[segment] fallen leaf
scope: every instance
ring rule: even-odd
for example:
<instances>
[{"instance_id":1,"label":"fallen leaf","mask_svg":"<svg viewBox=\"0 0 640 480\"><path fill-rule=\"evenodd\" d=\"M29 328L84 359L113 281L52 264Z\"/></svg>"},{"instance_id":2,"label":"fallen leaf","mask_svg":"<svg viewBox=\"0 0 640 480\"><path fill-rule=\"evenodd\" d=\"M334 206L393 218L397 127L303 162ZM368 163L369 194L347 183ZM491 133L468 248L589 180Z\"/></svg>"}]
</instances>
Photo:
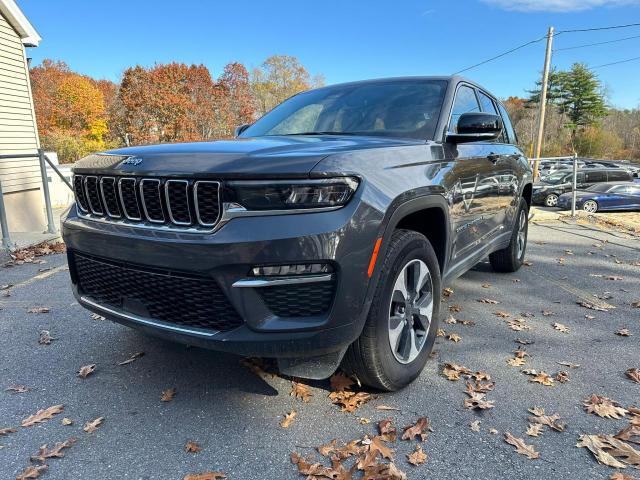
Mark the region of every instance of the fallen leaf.
<instances>
[{"instance_id":1,"label":"fallen leaf","mask_svg":"<svg viewBox=\"0 0 640 480\"><path fill-rule=\"evenodd\" d=\"M129 357L129 358L117 364L121 366L129 364L140 358L146 354L143 352L138 352L133 354Z\"/></svg>"},{"instance_id":2,"label":"fallen leaf","mask_svg":"<svg viewBox=\"0 0 640 480\"><path fill-rule=\"evenodd\" d=\"M583 402L584 407L586 411L604 418L613 418L618 419L624 417L628 411L620 406L618 403L606 397L599 396L594 394Z\"/></svg>"},{"instance_id":3,"label":"fallen leaf","mask_svg":"<svg viewBox=\"0 0 640 480\"><path fill-rule=\"evenodd\" d=\"M439 337L444 337L446 334L445 330L440 328L438 328L436 332L436 336Z\"/></svg>"},{"instance_id":4,"label":"fallen leaf","mask_svg":"<svg viewBox=\"0 0 640 480\"><path fill-rule=\"evenodd\" d=\"M500 302L496 300L488 298L482 298L477 300L478 302L486 304L499 304Z\"/></svg>"},{"instance_id":5,"label":"fallen leaf","mask_svg":"<svg viewBox=\"0 0 640 480\"><path fill-rule=\"evenodd\" d=\"M379 405L375 407L377 410L386 411L402 411L399 408L385 405Z\"/></svg>"},{"instance_id":6,"label":"fallen leaf","mask_svg":"<svg viewBox=\"0 0 640 480\"><path fill-rule=\"evenodd\" d=\"M560 383L565 383L569 381L569 376L568 372L564 371L559 371L555 376L555 380L559 382Z\"/></svg>"},{"instance_id":7,"label":"fallen leaf","mask_svg":"<svg viewBox=\"0 0 640 480\"><path fill-rule=\"evenodd\" d=\"M48 458L61 458L65 456L63 451L65 448L69 448L76 442L76 438L71 438L64 442L56 442L55 447L50 450L48 449L46 444L40 447L38 454L30 457L31 461L44 463Z\"/></svg>"},{"instance_id":8,"label":"fallen leaf","mask_svg":"<svg viewBox=\"0 0 640 480\"><path fill-rule=\"evenodd\" d=\"M62 425L67 426L73 425L73 420L69 418L65 417L64 417L61 422Z\"/></svg>"},{"instance_id":9,"label":"fallen leaf","mask_svg":"<svg viewBox=\"0 0 640 480\"><path fill-rule=\"evenodd\" d=\"M89 316L94 320L105 320L105 317L100 315L96 313L93 313Z\"/></svg>"},{"instance_id":10,"label":"fallen leaf","mask_svg":"<svg viewBox=\"0 0 640 480\"><path fill-rule=\"evenodd\" d=\"M536 408L530 408L528 411L534 415L533 417L529 417L529 422L536 424L545 425L559 432L564 431L567 425L560 421L560 417L558 414L550 415L546 415L544 409L538 407Z\"/></svg>"},{"instance_id":11,"label":"fallen leaf","mask_svg":"<svg viewBox=\"0 0 640 480\"><path fill-rule=\"evenodd\" d=\"M552 311L544 310L541 311L543 312L541 312L543 316L551 316L556 314Z\"/></svg>"},{"instance_id":12,"label":"fallen leaf","mask_svg":"<svg viewBox=\"0 0 640 480\"><path fill-rule=\"evenodd\" d=\"M330 383L332 391L343 391L349 388L355 384L354 380L343 372L338 372L330 377Z\"/></svg>"},{"instance_id":13,"label":"fallen leaf","mask_svg":"<svg viewBox=\"0 0 640 480\"><path fill-rule=\"evenodd\" d=\"M533 341L522 339L518 338L514 340L517 343L521 345L530 345L536 343Z\"/></svg>"},{"instance_id":14,"label":"fallen leaf","mask_svg":"<svg viewBox=\"0 0 640 480\"><path fill-rule=\"evenodd\" d=\"M507 312L501 311L497 311L493 313L495 315L502 318L508 318L512 315Z\"/></svg>"},{"instance_id":15,"label":"fallen leaf","mask_svg":"<svg viewBox=\"0 0 640 480\"><path fill-rule=\"evenodd\" d=\"M99 426L103 423L104 419L104 417L99 417L89 422L88 422L83 426L83 430L88 433L92 433L96 431Z\"/></svg>"},{"instance_id":16,"label":"fallen leaf","mask_svg":"<svg viewBox=\"0 0 640 480\"><path fill-rule=\"evenodd\" d=\"M592 320L595 319L595 316L588 314L586 314L585 313L584 318L588 320Z\"/></svg>"},{"instance_id":17,"label":"fallen leaf","mask_svg":"<svg viewBox=\"0 0 640 480\"><path fill-rule=\"evenodd\" d=\"M449 324L456 324L457 322L457 321L453 315L449 314L447 318L444 321L444 323Z\"/></svg>"},{"instance_id":18,"label":"fallen leaf","mask_svg":"<svg viewBox=\"0 0 640 480\"><path fill-rule=\"evenodd\" d=\"M465 375L470 376L472 372L466 367L455 364L446 363L444 366L442 374L449 380L452 381L456 381L460 379L460 375Z\"/></svg>"},{"instance_id":19,"label":"fallen leaf","mask_svg":"<svg viewBox=\"0 0 640 480\"><path fill-rule=\"evenodd\" d=\"M483 289L484 288L491 288L491 284L489 283L485 283L481 285Z\"/></svg>"},{"instance_id":20,"label":"fallen leaf","mask_svg":"<svg viewBox=\"0 0 640 480\"><path fill-rule=\"evenodd\" d=\"M459 313L461 310L462 312L462 306L457 304L455 304L449 306L449 311L453 313Z\"/></svg>"},{"instance_id":21,"label":"fallen leaf","mask_svg":"<svg viewBox=\"0 0 640 480\"><path fill-rule=\"evenodd\" d=\"M309 402L312 395L310 390L308 386L298 382L294 381L292 383L292 389L289 395L301 400L306 403Z\"/></svg>"},{"instance_id":22,"label":"fallen leaf","mask_svg":"<svg viewBox=\"0 0 640 480\"><path fill-rule=\"evenodd\" d=\"M64 409L63 405L59 404L61 405L56 405L37 411L36 414L30 416L21 421L21 425L24 427L31 426L45 421L51 419L55 415L61 413Z\"/></svg>"},{"instance_id":23,"label":"fallen leaf","mask_svg":"<svg viewBox=\"0 0 640 480\"><path fill-rule=\"evenodd\" d=\"M636 425L630 424L615 435L614 437L621 440L633 443L640 445L640 425Z\"/></svg>"},{"instance_id":24,"label":"fallen leaf","mask_svg":"<svg viewBox=\"0 0 640 480\"><path fill-rule=\"evenodd\" d=\"M173 387L163 391L162 392L160 400L163 402L169 402L173 400L177 392L176 388Z\"/></svg>"},{"instance_id":25,"label":"fallen leaf","mask_svg":"<svg viewBox=\"0 0 640 480\"><path fill-rule=\"evenodd\" d=\"M576 364L569 362L556 362L560 365L568 367L573 369L581 367L580 366L580 364Z\"/></svg>"},{"instance_id":26,"label":"fallen leaf","mask_svg":"<svg viewBox=\"0 0 640 480\"><path fill-rule=\"evenodd\" d=\"M220 472L214 472L210 471L206 472L194 474L187 474L182 480L216 480L225 479L228 477L224 473Z\"/></svg>"},{"instance_id":27,"label":"fallen leaf","mask_svg":"<svg viewBox=\"0 0 640 480\"><path fill-rule=\"evenodd\" d=\"M460 342L462 338L461 336L455 333L451 333L446 337L450 340L456 343Z\"/></svg>"},{"instance_id":28,"label":"fallen leaf","mask_svg":"<svg viewBox=\"0 0 640 480\"><path fill-rule=\"evenodd\" d=\"M91 364L83 366L82 366L78 372L78 376L82 378L86 378L86 377L94 372L96 368L96 364Z\"/></svg>"},{"instance_id":29,"label":"fallen leaf","mask_svg":"<svg viewBox=\"0 0 640 480\"><path fill-rule=\"evenodd\" d=\"M426 417L420 417L414 425L405 427L401 439L404 440L412 440L417 437L419 440L424 441L428 438L428 433L433 431L430 425L429 419Z\"/></svg>"},{"instance_id":30,"label":"fallen leaf","mask_svg":"<svg viewBox=\"0 0 640 480\"><path fill-rule=\"evenodd\" d=\"M630 368L625 372L628 378L629 378L636 383L640 383L640 369L636 368Z\"/></svg>"},{"instance_id":31,"label":"fallen leaf","mask_svg":"<svg viewBox=\"0 0 640 480\"><path fill-rule=\"evenodd\" d=\"M577 303L581 306L585 307L586 308L598 311L602 311L604 312L608 311L607 309L585 301L578 301Z\"/></svg>"},{"instance_id":32,"label":"fallen leaf","mask_svg":"<svg viewBox=\"0 0 640 480\"><path fill-rule=\"evenodd\" d=\"M358 421L361 425L365 425L370 423L372 421L368 418L364 417L358 417Z\"/></svg>"},{"instance_id":33,"label":"fallen leaf","mask_svg":"<svg viewBox=\"0 0 640 480\"><path fill-rule=\"evenodd\" d=\"M16 476L16 480L21 480L36 479L40 477L40 474L48 469L48 466L46 465L29 466L22 472Z\"/></svg>"},{"instance_id":34,"label":"fallen leaf","mask_svg":"<svg viewBox=\"0 0 640 480\"><path fill-rule=\"evenodd\" d=\"M25 393L31 390L27 387L22 385L12 385L8 387L7 386L6 391L9 391L13 393Z\"/></svg>"},{"instance_id":35,"label":"fallen leaf","mask_svg":"<svg viewBox=\"0 0 640 480\"><path fill-rule=\"evenodd\" d=\"M413 453L407 455L408 462L415 466L423 464L427 459L427 455L423 451L421 445L416 445Z\"/></svg>"},{"instance_id":36,"label":"fallen leaf","mask_svg":"<svg viewBox=\"0 0 640 480\"><path fill-rule=\"evenodd\" d=\"M508 326L513 330L516 331L531 330L530 326L528 325L524 319L517 318L515 319L510 319L506 321Z\"/></svg>"},{"instance_id":37,"label":"fallen leaf","mask_svg":"<svg viewBox=\"0 0 640 480\"><path fill-rule=\"evenodd\" d=\"M463 406L464 404L464 408L471 409L487 409L494 408L494 401L487 401L485 398L485 394L482 393L472 392L471 393L467 392L470 396L470 398L464 399Z\"/></svg>"},{"instance_id":38,"label":"fallen leaf","mask_svg":"<svg viewBox=\"0 0 640 480\"><path fill-rule=\"evenodd\" d=\"M620 472L616 472L609 477L609 480L635 480L635 478L631 476L624 474Z\"/></svg>"},{"instance_id":39,"label":"fallen leaf","mask_svg":"<svg viewBox=\"0 0 640 480\"><path fill-rule=\"evenodd\" d=\"M535 451L534 446L525 444L523 439L517 438L508 432L505 432L504 437L505 442L516 447L516 452L522 455L526 456L530 459L535 459L539 458L539 453Z\"/></svg>"},{"instance_id":40,"label":"fallen leaf","mask_svg":"<svg viewBox=\"0 0 640 480\"><path fill-rule=\"evenodd\" d=\"M640 451L636 450L628 444L609 435L580 435L579 440L576 446L579 448L587 448L595 457L598 462L614 468L626 468L627 465L640 466Z\"/></svg>"},{"instance_id":41,"label":"fallen leaf","mask_svg":"<svg viewBox=\"0 0 640 480\"><path fill-rule=\"evenodd\" d=\"M624 328L615 332L616 334L617 335L626 337L634 335L626 328Z\"/></svg>"},{"instance_id":42,"label":"fallen leaf","mask_svg":"<svg viewBox=\"0 0 640 480\"><path fill-rule=\"evenodd\" d=\"M524 358L520 358L516 357L514 358L510 358L506 361L508 365L517 367L525 365L526 361Z\"/></svg>"},{"instance_id":43,"label":"fallen leaf","mask_svg":"<svg viewBox=\"0 0 640 480\"><path fill-rule=\"evenodd\" d=\"M546 373L544 372L540 372L535 375L529 380L530 382L539 383L545 386L553 386L554 382L553 378Z\"/></svg>"},{"instance_id":44,"label":"fallen leaf","mask_svg":"<svg viewBox=\"0 0 640 480\"><path fill-rule=\"evenodd\" d=\"M553 325L554 329L555 329L563 333L569 333L569 329L564 324L558 323L554 323Z\"/></svg>"},{"instance_id":45,"label":"fallen leaf","mask_svg":"<svg viewBox=\"0 0 640 480\"><path fill-rule=\"evenodd\" d=\"M42 330L41 332L40 330L39 336L38 343L42 345L49 345L56 338L54 338L50 335L50 331L46 330Z\"/></svg>"},{"instance_id":46,"label":"fallen leaf","mask_svg":"<svg viewBox=\"0 0 640 480\"><path fill-rule=\"evenodd\" d=\"M529 261L523 261L523 265L526 266L533 266L533 263Z\"/></svg>"},{"instance_id":47,"label":"fallen leaf","mask_svg":"<svg viewBox=\"0 0 640 480\"><path fill-rule=\"evenodd\" d=\"M0 428L0 436L5 436L9 434L9 433L13 433L17 432L17 429L9 427L5 428Z\"/></svg>"},{"instance_id":48,"label":"fallen leaf","mask_svg":"<svg viewBox=\"0 0 640 480\"><path fill-rule=\"evenodd\" d=\"M640 308L640 301L635 301L630 304L630 305L635 308Z\"/></svg>"},{"instance_id":49,"label":"fallen leaf","mask_svg":"<svg viewBox=\"0 0 640 480\"><path fill-rule=\"evenodd\" d=\"M481 421L479 420L473 421L470 425L471 430L475 432L479 432L480 430L480 425Z\"/></svg>"},{"instance_id":50,"label":"fallen leaf","mask_svg":"<svg viewBox=\"0 0 640 480\"><path fill-rule=\"evenodd\" d=\"M495 435L499 433L497 429L493 428L491 428L490 430L489 428L489 433L493 435Z\"/></svg>"},{"instance_id":51,"label":"fallen leaf","mask_svg":"<svg viewBox=\"0 0 640 480\"><path fill-rule=\"evenodd\" d=\"M31 307L27 309L27 313L37 313L35 314L49 313L50 311L50 307L37 306L35 307Z\"/></svg>"},{"instance_id":52,"label":"fallen leaf","mask_svg":"<svg viewBox=\"0 0 640 480\"><path fill-rule=\"evenodd\" d=\"M351 413L372 399L372 397L369 393L363 392L358 392L344 391L342 392L330 392L329 397L333 404L341 405L341 411L347 413Z\"/></svg>"},{"instance_id":53,"label":"fallen leaf","mask_svg":"<svg viewBox=\"0 0 640 480\"><path fill-rule=\"evenodd\" d=\"M296 410L292 410L287 414L285 414L283 419L280 423L280 426L285 429L289 427L295 418L297 414Z\"/></svg>"},{"instance_id":54,"label":"fallen leaf","mask_svg":"<svg viewBox=\"0 0 640 480\"><path fill-rule=\"evenodd\" d=\"M248 358L242 358L239 363L256 375L262 378L272 378L276 376L272 373L268 372L264 360L261 358L250 357Z\"/></svg>"},{"instance_id":55,"label":"fallen leaf","mask_svg":"<svg viewBox=\"0 0 640 480\"><path fill-rule=\"evenodd\" d=\"M493 390L495 385L493 382L485 383L475 379L475 382L466 381L466 391L470 396L472 392L479 393L486 393Z\"/></svg>"},{"instance_id":56,"label":"fallen leaf","mask_svg":"<svg viewBox=\"0 0 640 480\"><path fill-rule=\"evenodd\" d=\"M451 288L447 287L442 290L442 295L445 297L450 297L454 292L455 291Z\"/></svg>"},{"instance_id":57,"label":"fallen leaf","mask_svg":"<svg viewBox=\"0 0 640 480\"><path fill-rule=\"evenodd\" d=\"M185 445L185 451L189 453L198 453L203 449L194 441L189 440Z\"/></svg>"},{"instance_id":58,"label":"fallen leaf","mask_svg":"<svg viewBox=\"0 0 640 480\"><path fill-rule=\"evenodd\" d=\"M543 425L538 423L539 424L531 424L530 422L527 429L526 434L533 437L537 437L542 434Z\"/></svg>"}]
</instances>

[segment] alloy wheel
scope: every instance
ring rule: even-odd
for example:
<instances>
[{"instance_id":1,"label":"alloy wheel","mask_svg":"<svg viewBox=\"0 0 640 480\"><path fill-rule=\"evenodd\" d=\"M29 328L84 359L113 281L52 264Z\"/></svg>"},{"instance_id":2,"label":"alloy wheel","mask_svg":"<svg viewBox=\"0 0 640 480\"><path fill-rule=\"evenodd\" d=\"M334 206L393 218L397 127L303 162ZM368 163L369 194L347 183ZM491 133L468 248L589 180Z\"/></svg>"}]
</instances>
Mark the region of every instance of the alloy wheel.
<instances>
[{"instance_id":1,"label":"alloy wheel","mask_svg":"<svg viewBox=\"0 0 640 480\"><path fill-rule=\"evenodd\" d=\"M526 247L527 235L527 212L523 209L521 209L518 221L518 226L516 248L517 259L522 259Z\"/></svg>"},{"instance_id":2,"label":"alloy wheel","mask_svg":"<svg viewBox=\"0 0 640 480\"><path fill-rule=\"evenodd\" d=\"M426 263L419 259L415 259L408 262L400 272L396 279L391 298L389 310L389 341L392 352L397 361L403 364L408 364L416 359L424 347L430 329L433 312L433 285L430 271Z\"/></svg>"},{"instance_id":3,"label":"alloy wheel","mask_svg":"<svg viewBox=\"0 0 640 480\"><path fill-rule=\"evenodd\" d=\"M587 200L583 205L583 210L589 213L594 213L597 211L598 207L597 203L593 200Z\"/></svg>"},{"instance_id":4,"label":"alloy wheel","mask_svg":"<svg viewBox=\"0 0 640 480\"><path fill-rule=\"evenodd\" d=\"M546 197L545 201L545 205L548 207L553 207L557 206L558 200L558 196L554 194L550 194Z\"/></svg>"}]
</instances>

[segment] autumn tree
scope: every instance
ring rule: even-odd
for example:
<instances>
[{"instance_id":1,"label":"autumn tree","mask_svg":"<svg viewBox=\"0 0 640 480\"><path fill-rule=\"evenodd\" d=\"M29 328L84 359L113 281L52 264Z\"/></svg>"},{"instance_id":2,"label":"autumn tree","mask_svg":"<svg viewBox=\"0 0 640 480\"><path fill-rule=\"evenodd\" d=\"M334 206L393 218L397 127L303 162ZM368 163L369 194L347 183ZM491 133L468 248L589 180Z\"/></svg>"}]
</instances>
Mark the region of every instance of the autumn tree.
<instances>
[{"instance_id":1,"label":"autumn tree","mask_svg":"<svg viewBox=\"0 0 640 480\"><path fill-rule=\"evenodd\" d=\"M251 83L258 113L262 115L286 99L298 93L323 84L323 80L320 76L312 79L309 73L300 63L296 57L283 55L275 55L266 59L259 68L253 69Z\"/></svg>"},{"instance_id":2,"label":"autumn tree","mask_svg":"<svg viewBox=\"0 0 640 480\"><path fill-rule=\"evenodd\" d=\"M248 71L241 63L235 62L226 65L222 74L218 80L218 86L221 90L221 94L225 97L227 112L227 127L226 136L231 136L235 128L243 124L252 123L255 119L255 106Z\"/></svg>"}]
</instances>

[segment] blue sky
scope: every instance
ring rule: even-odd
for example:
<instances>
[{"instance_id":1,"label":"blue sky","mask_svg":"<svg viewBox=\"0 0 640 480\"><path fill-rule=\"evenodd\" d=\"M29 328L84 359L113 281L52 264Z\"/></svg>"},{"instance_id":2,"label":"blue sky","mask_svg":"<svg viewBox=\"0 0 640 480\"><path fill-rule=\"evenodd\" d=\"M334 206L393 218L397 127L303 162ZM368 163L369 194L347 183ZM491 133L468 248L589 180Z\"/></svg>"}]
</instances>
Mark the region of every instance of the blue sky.
<instances>
[{"instance_id":1,"label":"blue sky","mask_svg":"<svg viewBox=\"0 0 640 480\"><path fill-rule=\"evenodd\" d=\"M158 62L205 63L216 77L227 62L240 61L250 68L257 66L267 57L274 54L296 55L312 74L323 74L328 84L360 79L408 75L449 74L525 42L543 36L551 24L558 30L596 27L640 22L640 0L398 0L385 2L377 0L331 0L307 2L285 0L220 2L216 1L114 0L105 1L69 0L17 0L20 6L44 39L40 46L29 53L36 65L44 58L64 60L75 70L96 77L117 81L125 68L137 64L148 66ZM544 41L465 73L500 97L525 94L539 76L544 56ZM609 91L611 105L628 108L640 106L640 61L596 69ZM640 56L640 38L594 47L556 52L552 64L562 69L579 60L593 66ZM640 27L595 32L564 34L556 38L555 47L561 48L640 35Z\"/></svg>"}]
</instances>

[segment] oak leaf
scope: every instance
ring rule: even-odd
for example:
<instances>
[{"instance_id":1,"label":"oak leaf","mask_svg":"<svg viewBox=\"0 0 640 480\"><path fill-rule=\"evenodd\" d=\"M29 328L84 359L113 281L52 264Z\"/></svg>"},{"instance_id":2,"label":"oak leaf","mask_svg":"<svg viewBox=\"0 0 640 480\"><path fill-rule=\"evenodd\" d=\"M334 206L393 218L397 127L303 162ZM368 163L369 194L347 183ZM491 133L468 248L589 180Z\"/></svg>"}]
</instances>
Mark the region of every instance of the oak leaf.
<instances>
[{"instance_id":1,"label":"oak leaf","mask_svg":"<svg viewBox=\"0 0 640 480\"><path fill-rule=\"evenodd\" d=\"M556 374L555 379L555 380L561 383L565 383L569 381L569 376L568 372L564 371L560 371Z\"/></svg>"},{"instance_id":2,"label":"oak leaf","mask_svg":"<svg viewBox=\"0 0 640 480\"><path fill-rule=\"evenodd\" d=\"M523 439L517 438L508 432L505 432L504 437L505 442L516 447L516 452L522 455L526 456L530 459L535 459L539 458L539 453L535 451L534 446L525 444Z\"/></svg>"},{"instance_id":3,"label":"oak leaf","mask_svg":"<svg viewBox=\"0 0 640 480\"><path fill-rule=\"evenodd\" d=\"M12 385L8 387L7 386L6 391L9 391L13 393L25 393L31 390L27 387L22 385Z\"/></svg>"},{"instance_id":4,"label":"oak leaf","mask_svg":"<svg viewBox=\"0 0 640 480\"><path fill-rule=\"evenodd\" d=\"M609 480L635 480L635 478L633 477L620 472L616 472L609 477Z\"/></svg>"},{"instance_id":5,"label":"oak leaf","mask_svg":"<svg viewBox=\"0 0 640 480\"><path fill-rule=\"evenodd\" d=\"M594 394L583 402L584 407L586 411L604 418L612 418L619 419L624 417L628 411L620 406L618 403L606 397L600 396Z\"/></svg>"},{"instance_id":6,"label":"oak leaf","mask_svg":"<svg viewBox=\"0 0 640 480\"><path fill-rule=\"evenodd\" d=\"M460 365L447 363L444 366L442 374L446 377L451 381L455 381L459 380L461 375L466 375L470 376L472 372L467 368Z\"/></svg>"},{"instance_id":7,"label":"oak leaf","mask_svg":"<svg viewBox=\"0 0 640 480\"><path fill-rule=\"evenodd\" d=\"M31 426L45 421L51 419L55 415L61 413L64 409L63 405L55 405L38 411L34 414L22 420L21 425L24 427Z\"/></svg>"},{"instance_id":8,"label":"oak leaf","mask_svg":"<svg viewBox=\"0 0 640 480\"><path fill-rule=\"evenodd\" d=\"M397 437L397 431L395 427L390 419L383 419L378 424L378 430L381 437L385 440L389 442L395 442Z\"/></svg>"},{"instance_id":9,"label":"oak leaf","mask_svg":"<svg viewBox=\"0 0 640 480\"><path fill-rule=\"evenodd\" d=\"M69 426L73 424L73 420L69 418L66 417L61 420L61 424L65 426Z\"/></svg>"},{"instance_id":10,"label":"oak leaf","mask_svg":"<svg viewBox=\"0 0 640 480\"><path fill-rule=\"evenodd\" d=\"M351 413L372 399L372 397L369 393L363 392L358 392L345 391L341 392L332 392L328 395L333 404L341 405L341 412Z\"/></svg>"},{"instance_id":11,"label":"oak leaf","mask_svg":"<svg viewBox=\"0 0 640 480\"><path fill-rule=\"evenodd\" d=\"M553 378L546 373L541 371L535 375L529 380L530 382L539 383L545 386L553 386L554 382Z\"/></svg>"},{"instance_id":12,"label":"oak leaf","mask_svg":"<svg viewBox=\"0 0 640 480\"><path fill-rule=\"evenodd\" d=\"M455 333L451 333L446 337L450 340L456 343L458 343L462 338L461 336Z\"/></svg>"},{"instance_id":13,"label":"oak leaf","mask_svg":"<svg viewBox=\"0 0 640 480\"><path fill-rule=\"evenodd\" d=\"M174 387L173 387L166 390L162 391L160 401L165 402L169 402L173 400L177 392L176 388Z\"/></svg>"},{"instance_id":14,"label":"oak leaf","mask_svg":"<svg viewBox=\"0 0 640 480\"><path fill-rule=\"evenodd\" d=\"M556 362L560 365L568 367L573 369L581 367L580 366L580 364L576 364L569 362Z\"/></svg>"},{"instance_id":15,"label":"oak leaf","mask_svg":"<svg viewBox=\"0 0 640 480\"><path fill-rule=\"evenodd\" d=\"M529 418L529 422L542 425L545 425L557 431L561 432L565 430L566 426L563 422L560 422L560 416L556 414L550 416L545 414L544 409L538 407L534 408L527 410L535 416Z\"/></svg>"},{"instance_id":16,"label":"oak leaf","mask_svg":"<svg viewBox=\"0 0 640 480\"><path fill-rule=\"evenodd\" d=\"M65 456L63 451L65 448L69 448L76 442L76 438L71 438L64 442L57 442L53 448L49 450L46 444L40 447L38 454L30 457L31 461L44 463L48 458L61 458Z\"/></svg>"},{"instance_id":17,"label":"oak leaf","mask_svg":"<svg viewBox=\"0 0 640 480\"><path fill-rule=\"evenodd\" d=\"M464 404L464 408L471 409L487 409L494 408L494 401L487 401L485 398L485 394L473 392L469 393L470 398L464 399L463 406Z\"/></svg>"},{"instance_id":18,"label":"oak leaf","mask_svg":"<svg viewBox=\"0 0 640 480\"><path fill-rule=\"evenodd\" d=\"M23 480L36 479L40 477L40 474L47 470L49 466L45 465L29 466L22 472L16 476L16 480Z\"/></svg>"},{"instance_id":19,"label":"oak leaf","mask_svg":"<svg viewBox=\"0 0 640 480\"><path fill-rule=\"evenodd\" d=\"M623 328L615 332L617 336L622 336L626 337L634 335L630 332L630 330L626 328Z\"/></svg>"},{"instance_id":20,"label":"oak leaf","mask_svg":"<svg viewBox=\"0 0 640 480\"><path fill-rule=\"evenodd\" d=\"M46 330L41 330L39 334L39 336L38 343L42 345L49 345L55 338L50 335L50 331Z\"/></svg>"},{"instance_id":21,"label":"oak leaf","mask_svg":"<svg viewBox=\"0 0 640 480\"><path fill-rule=\"evenodd\" d=\"M332 391L343 391L349 388L355 384L354 380L343 372L338 372L330 377L330 383Z\"/></svg>"},{"instance_id":22,"label":"oak leaf","mask_svg":"<svg viewBox=\"0 0 640 480\"><path fill-rule=\"evenodd\" d=\"M0 436L5 436L11 433L13 433L17 432L17 429L9 427L5 428L0 428Z\"/></svg>"},{"instance_id":23,"label":"oak leaf","mask_svg":"<svg viewBox=\"0 0 640 480\"><path fill-rule=\"evenodd\" d=\"M640 383L640 369L636 368L630 368L625 372L628 378L629 378L636 383Z\"/></svg>"},{"instance_id":24,"label":"oak leaf","mask_svg":"<svg viewBox=\"0 0 640 480\"><path fill-rule=\"evenodd\" d=\"M479 420L473 421L470 425L471 430L475 432L479 432L480 430L480 425L481 421Z\"/></svg>"},{"instance_id":25,"label":"oak leaf","mask_svg":"<svg viewBox=\"0 0 640 480\"><path fill-rule=\"evenodd\" d=\"M215 472L209 471L211 472L206 472L195 474L187 474L182 480L219 480L228 478L224 473L220 472Z\"/></svg>"},{"instance_id":26,"label":"oak leaf","mask_svg":"<svg viewBox=\"0 0 640 480\"><path fill-rule=\"evenodd\" d=\"M520 358L516 357L514 358L510 358L507 360L507 364L511 366L519 367L525 365L526 361L524 358Z\"/></svg>"},{"instance_id":27,"label":"oak leaf","mask_svg":"<svg viewBox=\"0 0 640 480\"><path fill-rule=\"evenodd\" d=\"M129 357L129 358L117 364L121 366L129 364L140 358L146 354L143 352L137 352L133 354Z\"/></svg>"},{"instance_id":28,"label":"oak leaf","mask_svg":"<svg viewBox=\"0 0 640 480\"><path fill-rule=\"evenodd\" d=\"M455 304L449 306L449 311L452 313L458 313L462 311L462 306L457 304Z\"/></svg>"},{"instance_id":29,"label":"oak leaf","mask_svg":"<svg viewBox=\"0 0 640 480\"><path fill-rule=\"evenodd\" d=\"M189 440L185 445L185 451L189 453L198 453L203 449L194 441Z\"/></svg>"},{"instance_id":30,"label":"oak leaf","mask_svg":"<svg viewBox=\"0 0 640 480\"><path fill-rule=\"evenodd\" d=\"M94 372L96 368L96 364L90 364L81 367L78 372L78 376L82 378L86 378L86 377Z\"/></svg>"},{"instance_id":31,"label":"oak leaf","mask_svg":"<svg viewBox=\"0 0 640 480\"><path fill-rule=\"evenodd\" d=\"M455 291L451 288L448 287L443 289L442 293L444 297L450 297L454 292Z\"/></svg>"},{"instance_id":32,"label":"oak leaf","mask_svg":"<svg viewBox=\"0 0 640 480\"><path fill-rule=\"evenodd\" d=\"M507 318L512 317L510 316L512 315L507 312L501 311L497 311L493 314L501 318Z\"/></svg>"},{"instance_id":33,"label":"oak leaf","mask_svg":"<svg viewBox=\"0 0 640 480\"><path fill-rule=\"evenodd\" d=\"M301 400L307 404L310 400L312 394L307 385L294 381L292 383L292 389L289 395Z\"/></svg>"},{"instance_id":34,"label":"oak leaf","mask_svg":"<svg viewBox=\"0 0 640 480\"><path fill-rule=\"evenodd\" d=\"M478 302L486 304L499 304L500 302L496 300L488 298L482 298L477 300Z\"/></svg>"},{"instance_id":35,"label":"oak leaf","mask_svg":"<svg viewBox=\"0 0 640 480\"><path fill-rule=\"evenodd\" d=\"M569 333L569 329L564 324L558 323L554 323L553 325L554 329L555 329L563 333Z\"/></svg>"},{"instance_id":36,"label":"oak leaf","mask_svg":"<svg viewBox=\"0 0 640 480\"><path fill-rule=\"evenodd\" d=\"M580 435L579 440L576 446L579 448L587 448L595 457L598 462L614 468L625 468L629 465L640 467L640 451L638 451L626 443L619 440L610 435Z\"/></svg>"},{"instance_id":37,"label":"oak leaf","mask_svg":"<svg viewBox=\"0 0 640 480\"><path fill-rule=\"evenodd\" d=\"M423 451L421 445L416 445L413 453L407 455L408 462L415 466L423 464L427 459L427 455Z\"/></svg>"},{"instance_id":38,"label":"oak leaf","mask_svg":"<svg viewBox=\"0 0 640 480\"><path fill-rule=\"evenodd\" d=\"M379 405L375 407L377 410L386 411L402 411L399 408L385 405Z\"/></svg>"},{"instance_id":39,"label":"oak leaf","mask_svg":"<svg viewBox=\"0 0 640 480\"><path fill-rule=\"evenodd\" d=\"M32 307L28 308L27 313L36 313L38 314L51 312L49 307L38 306L34 306L36 307Z\"/></svg>"},{"instance_id":40,"label":"oak leaf","mask_svg":"<svg viewBox=\"0 0 640 480\"><path fill-rule=\"evenodd\" d=\"M404 440L412 440L417 437L419 440L424 441L428 438L428 433L433 431L428 418L426 417L420 417L414 425L405 427L401 439Z\"/></svg>"},{"instance_id":41,"label":"oak leaf","mask_svg":"<svg viewBox=\"0 0 640 480\"><path fill-rule=\"evenodd\" d=\"M284 417L280 423L281 427L286 429L287 428L291 425L297 414L296 410L291 410L289 413L284 415Z\"/></svg>"},{"instance_id":42,"label":"oak leaf","mask_svg":"<svg viewBox=\"0 0 640 480\"><path fill-rule=\"evenodd\" d=\"M104 419L104 417L99 417L91 421L88 422L87 421L83 427L83 430L88 433L92 433L96 431L99 426L103 423Z\"/></svg>"},{"instance_id":43,"label":"oak leaf","mask_svg":"<svg viewBox=\"0 0 640 480\"><path fill-rule=\"evenodd\" d=\"M530 423L526 431L526 434L530 436L537 437L542 433L543 425L541 424L532 424Z\"/></svg>"}]
</instances>

